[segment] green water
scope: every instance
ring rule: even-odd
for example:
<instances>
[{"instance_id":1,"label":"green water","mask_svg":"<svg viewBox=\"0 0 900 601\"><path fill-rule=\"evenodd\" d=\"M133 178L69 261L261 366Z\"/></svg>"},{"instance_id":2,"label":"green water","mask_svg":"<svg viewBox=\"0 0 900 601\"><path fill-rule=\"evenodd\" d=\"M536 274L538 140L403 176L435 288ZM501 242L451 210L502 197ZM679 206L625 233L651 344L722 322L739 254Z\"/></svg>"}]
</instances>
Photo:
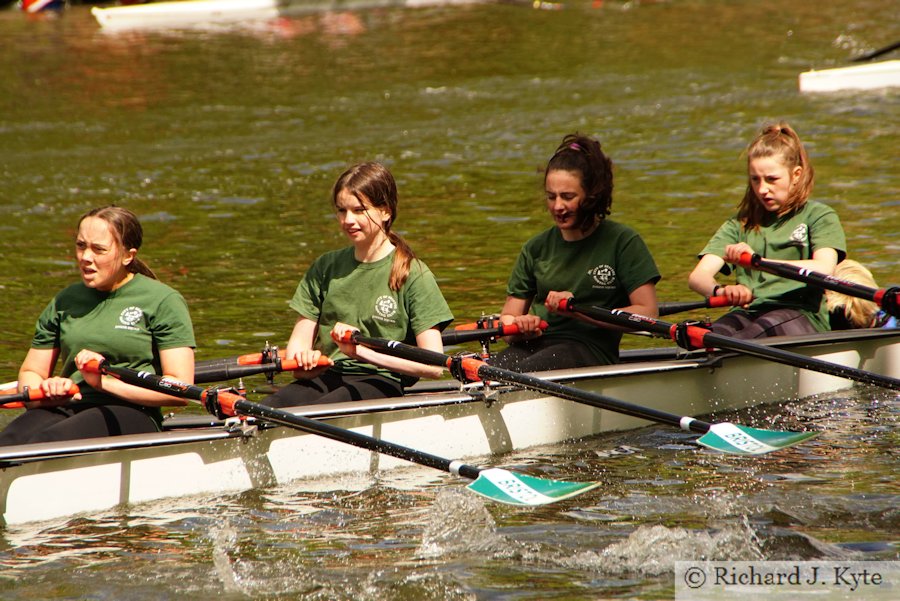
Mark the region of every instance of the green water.
<instances>
[{"instance_id":1,"label":"green water","mask_svg":"<svg viewBox=\"0 0 900 601\"><path fill-rule=\"evenodd\" d=\"M401 201L397 227L435 272L459 323L501 308L507 276L521 243L550 224L543 207L540 169L564 134L577 130L599 137L617 167L612 217L640 230L661 268L660 300L691 300L686 281L697 252L739 201L746 179L742 150L764 122L784 117L796 127L809 148L818 175L814 195L840 212L852 256L870 267L881 285L900 282L900 173L898 169L898 90L801 96L796 87L799 71L846 65L852 56L900 39L897 5L894 0L688 1L566 3L563 10L533 10L529 4L498 4L313 14L252 27L215 31L102 33L84 6L77 6L55 19L31 20L15 10L0 11L0 369L0 382L13 379L30 341L35 318L55 292L76 279L72 241L76 219L89 208L113 202L135 210L145 226L144 260L189 300L201 359L256 351L267 340L283 345L294 319L286 304L308 264L322 252L345 244L331 215L327 194L334 179L349 163L373 159L388 163L399 182ZM435 573L418 582L404 570L421 524L386 535L395 524L380 514L381 501L428 516L427 503L374 488L359 501L336 499L315 517L319 539L283 558L273 549L284 543L279 519L257 523L240 513L232 516L238 541L258 535L280 565L315 566L317 551L344 566L344 579L368 578L380 598L469 598L500 599L591 598L591 566L497 561L485 572L468 562L436 562ZM82 588L103 562L118 565L131 553L150 554L156 536L178 584L152 579L143 567L137 583L87 586L94 598L207 597L212 594L266 596L256 589L230 588L210 572L209 548L241 556L241 543L211 545L195 531L209 526L183 517L171 529L118 516L93 523L69 523L57 532L69 542L84 528L103 550L74 561ZM11 598L78 598L83 590L65 585L69 559L26 577ZM548 542L562 530L591 523L546 516L531 530L528 517L491 509L501 527ZM382 573L366 559L367 519L381 538L400 540ZM706 519L677 508L695 497L675 491L675 518L656 520L656 505L639 522L700 525ZM236 502L255 515L288 515L295 505L242 498ZM312 593L286 586L271 598L328 598L333 590L312 577ZM545 568L547 580L532 596L503 594ZM620 575L595 586L627 596L645 590ZM38 563L52 542L6 557L14 565ZM331 520L352 525L349 544L328 535ZM855 540L863 525L840 526L834 537ZM578 462L576 448L549 451L559 461ZM844 503L853 492L838 480L833 497ZM185 574L199 570L211 578L195 588ZM655 465L636 464L637 480L651 478ZM889 477L896 462L885 456L880 476ZM625 338L627 347L647 345L646 340ZM625 485L610 494L630 498Z\"/></svg>"}]
</instances>

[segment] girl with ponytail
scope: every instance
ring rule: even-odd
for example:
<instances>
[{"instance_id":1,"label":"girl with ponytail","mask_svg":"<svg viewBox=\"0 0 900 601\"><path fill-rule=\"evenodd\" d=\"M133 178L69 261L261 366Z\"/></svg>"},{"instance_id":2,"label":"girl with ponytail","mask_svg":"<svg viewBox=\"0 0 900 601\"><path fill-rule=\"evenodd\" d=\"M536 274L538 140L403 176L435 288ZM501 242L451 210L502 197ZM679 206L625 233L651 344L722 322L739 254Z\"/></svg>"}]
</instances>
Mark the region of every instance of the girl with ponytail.
<instances>
[{"instance_id":1,"label":"girl with ponytail","mask_svg":"<svg viewBox=\"0 0 900 601\"><path fill-rule=\"evenodd\" d=\"M342 231L351 242L351 246L324 254L313 263L302 279L290 304L299 315L287 346L287 358L296 358L301 366L293 375L298 379L262 401L274 408L397 396L420 377L439 378L443 370L380 353L366 347L338 342L348 330L359 330L363 335L398 340L442 353L441 330L454 319L430 269L418 259L404 239L391 230L397 216L398 195L395 180L387 168L375 161L353 165L338 177L332 191L332 204ZM323 354L330 365L318 365Z\"/></svg>"},{"instance_id":2,"label":"girl with ponytail","mask_svg":"<svg viewBox=\"0 0 900 601\"><path fill-rule=\"evenodd\" d=\"M845 236L836 212L827 205L809 199L814 185L814 171L804 146L795 130L785 121L765 126L747 148L748 185L735 215L721 226L699 255L700 259L689 277L689 288L705 296L726 296L736 307L711 325L714 332L745 339L779 335L794 335L814 333L829 330L829 316L822 289L741 267L735 267L736 280L734 284L719 284L715 278L720 272L729 275L743 253L757 254L769 260L788 263L830 275L847 254Z\"/></svg>"},{"instance_id":3,"label":"girl with ponytail","mask_svg":"<svg viewBox=\"0 0 900 601\"><path fill-rule=\"evenodd\" d=\"M38 318L32 344L18 374L18 389L41 388L46 398L11 422L0 435L0 445L6 445L153 432L160 429L162 418L160 407L185 405L185 400L130 385L118 380L82 370L89 361L105 359L109 364L169 376L182 382L192 382L194 374L194 335L187 305L178 292L157 280L155 274L136 256L142 244L143 231L137 217L129 210L114 205L91 210L79 219L75 245L76 262L82 280L59 292ZM80 392L70 397L68 393L76 384ZM53 376L57 363L61 363L60 375Z\"/></svg>"}]
</instances>

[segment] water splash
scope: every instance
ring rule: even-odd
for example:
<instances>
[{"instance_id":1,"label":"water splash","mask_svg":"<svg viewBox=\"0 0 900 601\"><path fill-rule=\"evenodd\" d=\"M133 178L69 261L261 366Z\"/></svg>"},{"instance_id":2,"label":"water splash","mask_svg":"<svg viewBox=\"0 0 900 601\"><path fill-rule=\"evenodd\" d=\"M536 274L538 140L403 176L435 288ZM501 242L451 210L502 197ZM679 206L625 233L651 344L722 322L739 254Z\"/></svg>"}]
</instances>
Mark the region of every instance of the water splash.
<instances>
[{"instance_id":1,"label":"water splash","mask_svg":"<svg viewBox=\"0 0 900 601\"><path fill-rule=\"evenodd\" d=\"M496 532L497 525L480 498L466 491L453 488L442 490L438 493L428 515L421 543L416 552L416 557L420 559L432 559L454 554L479 552L500 553L509 548L510 543Z\"/></svg>"},{"instance_id":2,"label":"water splash","mask_svg":"<svg viewBox=\"0 0 900 601\"><path fill-rule=\"evenodd\" d=\"M220 525L215 526L209 531L212 544L212 552L213 566L216 574L227 592L242 592L238 577L233 568L229 554L234 551L237 545L237 532L227 519Z\"/></svg>"},{"instance_id":3,"label":"water splash","mask_svg":"<svg viewBox=\"0 0 900 601\"><path fill-rule=\"evenodd\" d=\"M712 560L750 561L760 559L762 555L755 537L745 524L731 524L717 531L697 531L679 527L669 528L661 525L641 526L622 541L613 543L600 551L589 551L576 554L562 563L571 567L586 568L613 574L626 573L647 576L658 576L673 572L675 560L705 559Z\"/></svg>"}]
</instances>

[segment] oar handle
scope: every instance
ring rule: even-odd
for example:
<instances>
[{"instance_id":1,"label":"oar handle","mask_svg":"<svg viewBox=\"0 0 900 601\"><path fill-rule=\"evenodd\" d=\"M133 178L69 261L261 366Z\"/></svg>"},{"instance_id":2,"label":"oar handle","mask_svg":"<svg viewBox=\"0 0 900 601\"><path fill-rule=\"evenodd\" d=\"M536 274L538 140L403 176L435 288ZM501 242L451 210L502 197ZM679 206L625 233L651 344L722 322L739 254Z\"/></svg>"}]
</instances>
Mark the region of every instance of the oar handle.
<instances>
[{"instance_id":1,"label":"oar handle","mask_svg":"<svg viewBox=\"0 0 900 601\"><path fill-rule=\"evenodd\" d=\"M24 408L28 402L40 401L48 397L41 388L36 388L24 387L23 391L6 395L0 396L0 407L8 409ZM69 388L63 396L73 396L80 391L77 384L72 383Z\"/></svg>"},{"instance_id":2,"label":"oar handle","mask_svg":"<svg viewBox=\"0 0 900 601\"><path fill-rule=\"evenodd\" d=\"M672 334L673 325L666 322L649 317L616 309L608 309L597 306L587 308L576 306L574 297L560 300L558 307L559 312L566 312L579 313L589 318L634 330L644 330L665 338L674 338Z\"/></svg>"},{"instance_id":3,"label":"oar handle","mask_svg":"<svg viewBox=\"0 0 900 601\"><path fill-rule=\"evenodd\" d=\"M893 316L900 317L900 285L882 289L873 288L789 264L768 260L755 253L742 253L738 262L740 266L765 272L855 297L873 301Z\"/></svg>"},{"instance_id":4,"label":"oar handle","mask_svg":"<svg viewBox=\"0 0 900 601\"><path fill-rule=\"evenodd\" d=\"M707 308L718 308L731 306L735 305L725 296L714 296L708 297L701 300L693 301L662 302L658 304L658 311L660 316L669 315L676 313Z\"/></svg>"},{"instance_id":5,"label":"oar handle","mask_svg":"<svg viewBox=\"0 0 900 601\"><path fill-rule=\"evenodd\" d=\"M495 339L499 337L516 335L521 333L520 328L515 324L500 324L494 327L484 328L478 326L477 324L464 324L451 331L442 333L442 342L447 345L454 344L458 344L474 340ZM539 325L539 329L543 330L547 328L549 324L542 320ZM470 327L470 325L473 325L477 327Z\"/></svg>"},{"instance_id":6,"label":"oar handle","mask_svg":"<svg viewBox=\"0 0 900 601\"><path fill-rule=\"evenodd\" d=\"M299 362L295 359L279 359L274 362L251 364L253 363L238 364L196 365L195 376L195 382L200 383L213 382L238 378L267 373L279 373L285 371L293 371L300 368ZM318 361L317 366L332 366L332 362L327 356L321 356Z\"/></svg>"}]
</instances>

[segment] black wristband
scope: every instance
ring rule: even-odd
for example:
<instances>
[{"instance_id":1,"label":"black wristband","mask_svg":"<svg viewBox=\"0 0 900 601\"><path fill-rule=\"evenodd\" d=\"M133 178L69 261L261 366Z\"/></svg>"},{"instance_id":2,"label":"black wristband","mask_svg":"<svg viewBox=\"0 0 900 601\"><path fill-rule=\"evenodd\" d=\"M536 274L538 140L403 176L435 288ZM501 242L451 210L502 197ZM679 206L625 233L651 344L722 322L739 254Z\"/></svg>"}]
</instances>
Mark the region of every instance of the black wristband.
<instances>
[{"instance_id":1,"label":"black wristband","mask_svg":"<svg viewBox=\"0 0 900 601\"><path fill-rule=\"evenodd\" d=\"M724 286L720 285L716 284L718 285L715 285L712 292L711 297L713 297L717 296L717 293L720 288L724 288Z\"/></svg>"}]
</instances>

